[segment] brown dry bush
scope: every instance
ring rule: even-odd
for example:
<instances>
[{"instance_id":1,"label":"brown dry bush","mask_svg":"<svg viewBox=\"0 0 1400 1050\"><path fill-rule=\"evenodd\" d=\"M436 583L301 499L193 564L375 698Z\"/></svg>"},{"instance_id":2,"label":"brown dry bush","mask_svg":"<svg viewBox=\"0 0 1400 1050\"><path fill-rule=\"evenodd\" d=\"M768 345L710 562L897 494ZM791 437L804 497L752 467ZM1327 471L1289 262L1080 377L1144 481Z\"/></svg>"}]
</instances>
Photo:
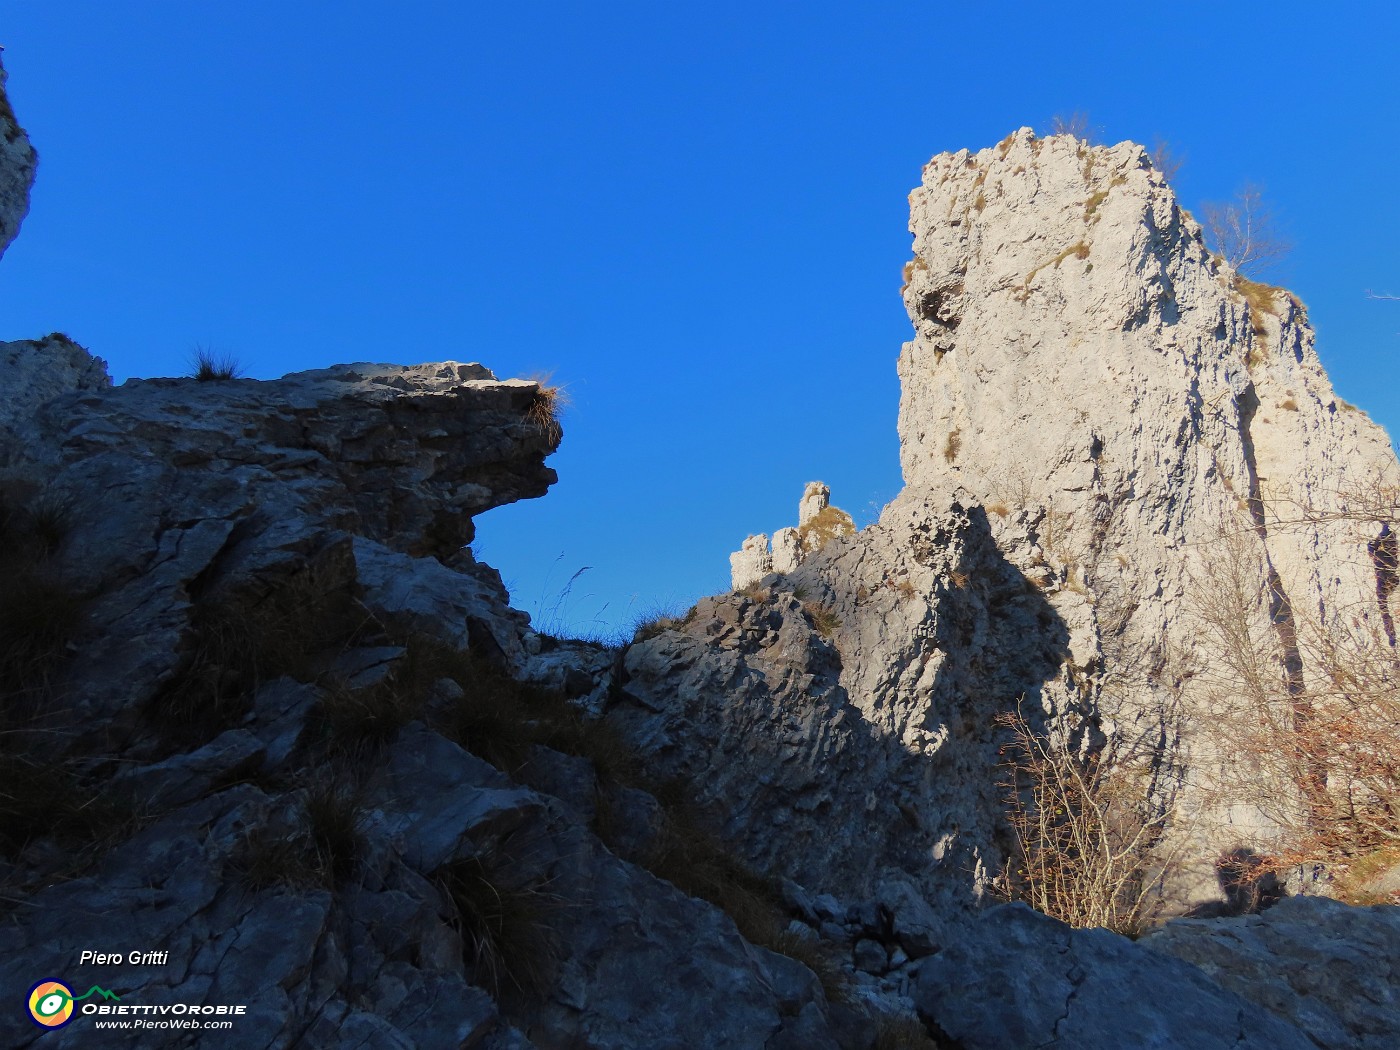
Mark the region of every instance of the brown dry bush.
<instances>
[{"instance_id":1,"label":"brown dry bush","mask_svg":"<svg viewBox=\"0 0 1400 1050\"><path fill-rule=\"evenodd\" d=\"M1208 579L1196 581L1195 610L1204 627L1202 681L1236 750L1233 777L1227 773L1220 789L1228 798L1258 807L1279 829L1266 864L1278 872L1297 864L1323 864L1340 876L1344 893L1348 868L1365 868L1368 858L1400 847L1400 654L1389 634L1388 593L1353 610L1335 609L1325 622L1317 612L1289 604L1277 579L1261 578L1250 556L1251 531L1221 538ZM1348 522L1379 533L1385 523L1376 516L1393 512L1393 497L1380 494L1374 499L1358 497L1345 509L1324 514L1305 509L1290 519L1271 522L1270 529L1317 528ZM1385 570L1387 530L1370 555ZM1394 586L1394 538L1388 552ZM1384 591L1384 571L1378 574L1378 589Z\"/></svg>"},{"instance_id":2,"label":"brown dry bush","mask_svg":"<svg viewBox=\"0 0 1400 1050\"><path fill-rule=\"evenodd\" d=\"M525 421L540 430L550 446L557 446L563 435L561 416L571 399L567 390L563 385L553 383L551 374L542 374L529 377L538 386L524 413Z\"/></svg>"}]
</instances>

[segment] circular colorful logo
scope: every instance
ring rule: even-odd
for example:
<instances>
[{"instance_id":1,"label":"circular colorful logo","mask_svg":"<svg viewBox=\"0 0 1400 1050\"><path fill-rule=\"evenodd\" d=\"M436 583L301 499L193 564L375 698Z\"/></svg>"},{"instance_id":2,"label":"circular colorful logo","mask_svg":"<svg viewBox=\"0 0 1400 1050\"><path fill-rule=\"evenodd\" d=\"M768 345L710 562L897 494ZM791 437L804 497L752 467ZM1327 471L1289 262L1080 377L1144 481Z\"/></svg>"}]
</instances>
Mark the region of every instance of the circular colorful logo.
<instances>
[{"instance_id":1,"label":"circular colorful logo","mask_svg":"<svg viewBox=\"0 0 1400 1050\"><path fill-rule=\"evenodd\" d=\"M63 1027L73 1019L74 1011L73 995L70 988L61 982L53 980L45 980L37 983L31 988L28 999L28 1006L32 1021L42 1027L51 1029Z\"/></svg>"}]
</instances>

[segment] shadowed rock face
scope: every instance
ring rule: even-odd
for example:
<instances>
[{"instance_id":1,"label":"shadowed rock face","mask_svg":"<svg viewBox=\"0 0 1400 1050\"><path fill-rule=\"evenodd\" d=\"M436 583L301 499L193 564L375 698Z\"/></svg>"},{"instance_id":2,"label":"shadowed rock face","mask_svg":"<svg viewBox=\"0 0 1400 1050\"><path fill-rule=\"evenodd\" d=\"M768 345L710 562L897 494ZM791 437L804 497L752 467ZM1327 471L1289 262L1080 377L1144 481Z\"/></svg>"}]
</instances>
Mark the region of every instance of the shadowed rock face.
<instances>
[{"instance_id":1,"label":"shadowed rock face","mask_svg":"<svg viewBox=\"0 0 1400 1050\"><path fill-rule=\"evenodd\" d=\"M681 628L630 648L625 663L627 680L607 718L653 762L659 774L695 784L695 799L711 806L726 835L751 863L835 893L870 896L884 878L910 882L952 915L981 897L1004 849L996 717L1024 697L1028 711L1057 712L1076 701L1059 672L1070 634L1044 596L995 544L983 510L904 498L862 533L832 540L787 577L770 577L765 587L702 601Z\"/></svg>"},{"instance_id":2,"label":"shadowed rock face","mask_svg":"<svg viewBox=\"0 0 1400 1050\"><path fill-rule=\"evenodd\" d=\"M473 536L472 516L492 507L543 494L557 476L543 461L560 436L528 418L539 387L522 380L498 381L481 365L453 363L415 366L350 365L293 375L277 381L168 379L136 380L108 390L100 364L66 339L0 344L1 381L17 406L31 405L61 380L79 389L44 402L27 420L11 418L0 454L10 476L40 483L77 524L63 544L66 572L73 585L95 596L86 625L93 661L73 671L90 710L125 720L191 656L191 609L198 601L257 602L281 581L314 569L324 589L354 593L360 573L391 583L396 554L470 567L491 607L506 608L498 576L473 564L464 547ZM397 617L457 611L439 630L453 641L465 640L472 617L451 601L436 604L427 586L412 597L382 591ZM508 663L520 663L518 628L483 614L478 633ZM38 384L41 394L25 393L26 381Z\"/></svg>"},{"instance_id":3,"label":"shadowed rock face","mask_svg":"<svg viewBox=\"0 0 1400 1050\"><path fill-rule=\"evenodd\" d=\"M836 1050L818 980L797 962L745 943L730 918L608 851L574 809L594 804L591 763L536 747L529 774L571 800L534 792L444 736L455 706L480 703L478 675L526 673L540 644L494 574L465 551L475 513L543 493L556 476L543 462L561 436L536 410L538 385L497 379L477 364L339 366L270 381L141 380L110 389L101 364L66 339L0 344L0 389L13 393L3 430L5 515L32 490L65 511L66 526L45 557L46 579L84 597L76 658L62 661L43 691L46 706L32 726L6 707L5 763L81 770L68 785L125 814L106 849L84 854L76 878L49 885L66 862L63 850L17 841L12 809L0 806L6 900L25 900L27 917L0 934L8 982L36 967L114 986L131 1002L247 1002L239 1038L260 1045L474 1046L519 1050L535 1045L686 1046L702 1027L706 1045L751 1050L778 1044ZM495 979L472 947L483 923L454 892L517 900L514 956L548 980L520 996ZM316 876L295 844L314 832L315 785L333 785L354 820L339 871ZM100 928L103 939L170 953L168 964L75 971L75 959ZM401 708L357 723L363 729L395 720L349 752L334 747L336 710L365 713L389 697ZM455 655L458 678L418 683L406 647L427 645ZM288 851L270 885L249 874L258 842ZM570 665L587 687L612 657L583 652ZM230 639L255 639L253 650L225 652Z\"/></svg>"},{"instance_id":4,"label":"shadowed rock face","mask_svg":"<svg viewBox=\"0 0 1400 1050\"><path fill-rule=\"evenodd\" d=\"M0 258L16 236L29 208L29 193L34 180L37 163L37 154L15 116L6 91L7 73L0 65Z\"/></svg>"},{"instance_id":5,"label":"shadowed rock face","mask_svg":"<svg viewBox=\"0 0 1400 1050\"><path fill-rule=\"evenodd\" d=\"M1293 1024L1215 984L1197 968L1100 929L1075 930L1015 903L990 910L964 940L950 946L922 967L914 993L921 1014L934 1020L966 1050L1009 1050L1013 1047L1045 1047L1084 1050L1118 1050L1123 1047L1196 1048L1207 1050L1311 1050L1316 1044Z\"/></svg>"}]
</instances>

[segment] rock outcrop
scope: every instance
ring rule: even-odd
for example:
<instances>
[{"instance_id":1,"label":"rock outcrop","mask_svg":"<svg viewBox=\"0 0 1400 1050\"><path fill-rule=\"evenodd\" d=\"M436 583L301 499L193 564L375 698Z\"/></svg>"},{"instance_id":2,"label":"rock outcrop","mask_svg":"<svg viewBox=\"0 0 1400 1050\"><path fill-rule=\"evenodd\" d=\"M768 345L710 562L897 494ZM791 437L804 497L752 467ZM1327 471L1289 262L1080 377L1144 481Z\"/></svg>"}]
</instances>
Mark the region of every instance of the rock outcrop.
<instances>
[{"instance_id":1,"label":"rock outcrop","mask_svg":"<svg viewBox=\"0 0 1400 1050\"><path fill-rule=\"evenodd\" d=\"M991 149L936 156L910 198L915 257L905 268L904 300L917 335L901 352L900 448L906 488L872 528L797 566L781 566L757 536L732 558L736 586L772 571L832 610L833 669L847 703L932 770L951 764L966 776L929 778L927 790L903 802L982 859L965 870L1001 867L996 840L1001 821L992 720L1020 707L1036 725L1081 739L1084 747L1153 752L1158 805L1172 807L1181 857L1168 888L1185 906L1220 895L1215 858L1236 849L1267 849L1303 808L1296 782L1261 768L1260 745L1241 726L1287 719L1299 692L1328 678L1306 640L1344 636L1364 648L1393 639L1394 539L1371 510L1400 480L1400 468L1384 432L1334 394L1317 359L1304 308L1289 293L1250 282L1214 257L1141 146L1095 147L1066 135L1040 139L1024 128ZM948 509L979 512L1014 583L946 558L934 574L909 562ZM962 606L970 593L990 600L990 622L1020 631L996 604L1017 593L1040 608L1030 650L1043 646L1048 664L989 656ZM1221 596L1241 598L1229 615L1277 668L1274 707L1263 719L1226 675L1245 655L1222 652ZM648 668L648 701L664 718L686 707L682 683L706 678L707 664L692 658L673 676L658 639L654 658L635 652L628 661ZM712 663L728 662L734 634L714 631ZM968 809L969 780L984 784L980 816ZM886 790L885 766L876 762L869 789ZM934 632L932 621L957 622L962 636ZM722 728L730 711L717 707L708 715Z\"/></svg>"},{"instance_id":2,"label":"rock outcrop","mask_svg":"<svg viewBox=\"0 0 1400 1050\"><path fill-rule=\"evenodd\" d=\"M1017 903L992 909L960 940L926 962L918 974L915 993L919 1011L968 1050L1007 1050L1012 1047L1044 1047L1068 1050L1119 1050L1126 1047L1212 1048L1216 1050L1313 1050L1315 1044L1303 1031L1268 1010L1214 983L1196 967L1154 952L1102 929L1075 930Z\"/></svg>"},{"instance_id":3,"label":"rock outcrop","mask_svg":"<svg viewBox=\"0 0 1400 1050\"><path fill-rule=\"evenodd\" d=\"M37 163L37 155L23 129L19 124L6 92L7 74L0 63L0 258L16 236L29 208L29 194L34 180Z\"/></svg>"},{"instance_id":4,"label":"rock outcrop","mask_svg":"<svg viewBox=\"0 0 1400 1050\"><path fill-rule=\"evenodd\" d=\"M1400 478L1386 433L1334 394L1316 355L1306 312L1291 294L1244 279L1207 251L1198 228L1137 144L1094 148L1068 135L1039 139L1024 128L991 149L935 157L910 198L915 257L906 269L905 302L917 333L901 354L900 450L908 492L969 494L1007 524L1011 544L1023 541L1023 512L1048 562L1066 574L1069 591L1051 598L1073 630L1064 670L1075 677L1101 723L1121 736L1180 734L1169 746L1187 782L1176 804L1203 852L1267 844L1293 786L1273 782L1274 813L1239 795L1240 779L1227 771L1251 761L1233 727L1260 714L1225 710L1213 680L1230 661L1209 614L1224 590L1239 586L1250 598L1236 619L1252 618L1258 635L1269 634L1296 687L1327 675L1308 655L1306 636L1342 633L1383 642L1390 628L1389 589L1373 546L1385 526L1357 510Z\"/></svg>"},{"instance_id":5,"label":"rock outcrop","mask_svg":"<svg viewBox=\"0 0 1400 1050\"><path fill-rule=\"evenodd\" d=\"M830 505L830 488L821 482L815 481L807 484L799 504L799 522L797 526L783 528L774 533L771 544L766 534L750 535L738 550L730 555L731 581L734 590L741 590L757 583L771 573L787 574L793 572L810 555L819 550L832 539L853 534L855 530L854 522L846 512Z\"/></svg>"},{"instance_id":6,"label":"rock outcrop","mask_svg":"<svg viewBox=\"0 0 1400 1050\"><path fill-rule=\"evenodd\" d=\"M833 540L786 577L772 577L764 587L700 601L685 625L627 650L624 683L612 698L607 721L644 753L658 774L692 783L697 800L714 808L730 842L762 870L777 868L802 883L844 895L869 896L884 879L909 881L950 916L981 897L1003 853L996 814L1002 793L995 715L1020 692L1033 690L1038 703L1053 710L1075 701L1060 671L1071 636L1048 600L998 548L984 510L905 500L857 536Z\"/></svg>"}]
</instances>

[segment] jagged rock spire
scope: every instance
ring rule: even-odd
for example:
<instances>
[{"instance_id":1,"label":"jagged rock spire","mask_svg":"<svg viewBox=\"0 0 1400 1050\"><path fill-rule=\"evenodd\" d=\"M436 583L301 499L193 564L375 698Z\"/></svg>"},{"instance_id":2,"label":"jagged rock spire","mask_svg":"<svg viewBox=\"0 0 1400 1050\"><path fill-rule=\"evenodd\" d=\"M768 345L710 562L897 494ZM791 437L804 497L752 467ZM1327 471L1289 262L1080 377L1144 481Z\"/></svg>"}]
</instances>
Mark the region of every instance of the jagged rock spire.
<instances>
[{"instance_id":1,"label":"jagged rock spire","mask_svg":"<svg viewBox=\"0 0 1400 1050\"><path fill-rule=\"evenodd\" d=\"M10 104L6 89L7 74L0 63L0 257L16 236L29 208L29 194L34 180L38 156L20 125Z\"/></svg>"}]
</instances>

